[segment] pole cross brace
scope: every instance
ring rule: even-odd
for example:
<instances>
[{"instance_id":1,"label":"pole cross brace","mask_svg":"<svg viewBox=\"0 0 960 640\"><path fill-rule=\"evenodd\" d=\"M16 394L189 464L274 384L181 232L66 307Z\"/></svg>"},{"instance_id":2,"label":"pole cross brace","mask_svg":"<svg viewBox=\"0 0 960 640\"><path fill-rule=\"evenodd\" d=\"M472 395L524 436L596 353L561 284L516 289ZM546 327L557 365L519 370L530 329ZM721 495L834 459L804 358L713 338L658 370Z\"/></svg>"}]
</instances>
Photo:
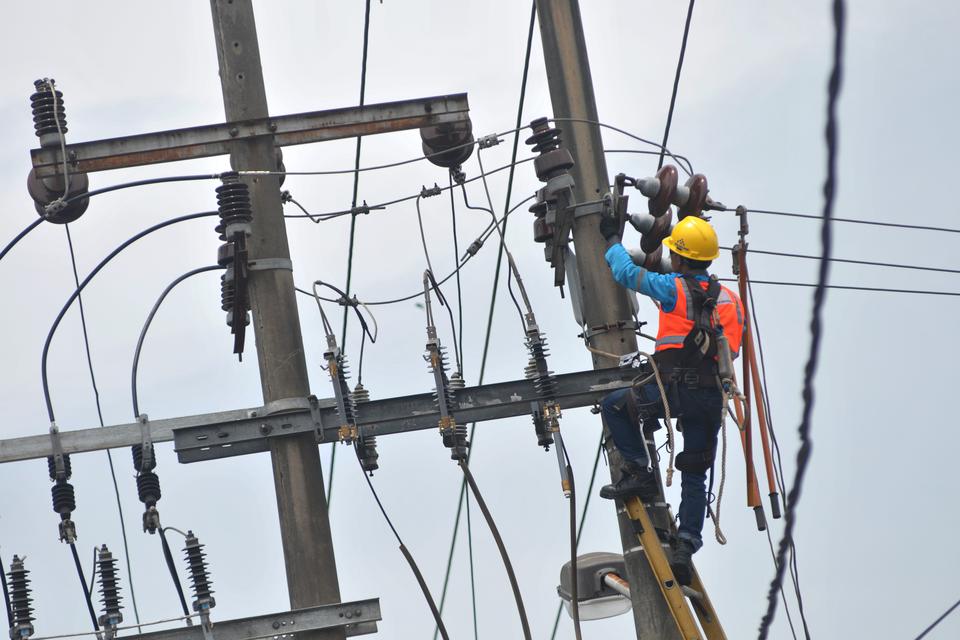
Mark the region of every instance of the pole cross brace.
<instances>
[{"instance_id":1,"label":"pole cross brace","mask_svg":"<svg viewBox=\"0 0 960 640\"><path fill-rule=\"evenodd\" d=\"M248 640L288 638L305 632L329 629L344 628L347 636L363 635L377 632L377 624L382 618L378 598L357 601L324 605L285 612L217 622L213 623L213 632L217 640ZM129 640L203 640L204 633L200 626L190 626L129 636Z\"/></svg>"}]
</instances>

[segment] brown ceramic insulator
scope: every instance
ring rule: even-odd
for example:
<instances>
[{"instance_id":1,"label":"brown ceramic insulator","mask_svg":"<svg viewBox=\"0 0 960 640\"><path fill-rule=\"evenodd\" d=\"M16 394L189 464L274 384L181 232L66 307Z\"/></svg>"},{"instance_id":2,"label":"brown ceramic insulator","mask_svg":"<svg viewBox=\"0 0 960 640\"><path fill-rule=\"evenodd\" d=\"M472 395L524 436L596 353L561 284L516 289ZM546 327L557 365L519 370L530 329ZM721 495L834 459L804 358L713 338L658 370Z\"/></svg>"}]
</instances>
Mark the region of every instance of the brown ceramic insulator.
<instances>
[{"instance_id":1,"label":"brown ceramic insulator","mask_svg":"<svg viewBox=\"0 0 960 640\"><path fill-rule=\"evenodd\" d=\"M533 227L534 231L534 238L535 242L542 243L553 237L553 230L552 226L547 224L544 216L535 218Z\"/></svg>"},{"instance_id":2,"label":"brown ceramic insulator","mask_svg":"<svg viewBox=\"0 0 960 640\"><path fill-rule=\"evenodd\" d=\"M659 180L660 186L659 190L656 196L648 200L648 210L650 214L658 218L667 212L676 192L678 181L678 175L677 168L672 165L666 165L657 172L655 177Z\"/></svg>"},{"instance_id":3,"label":"brown ceramic insulator","mask_svg":"<svg viewBox=\"0 0 960 640\"><path fill-rule=\"evenodd\" d=\"M646 233L642 234L640 247L648 256L661 247L663 239L669 235L672 223L672 214L668 208L666 214L656 218L652 228Z\"/></svg>"},{"instance_id":4,"label":"brown ceramic insulator","mask_svg":"<svg viewBox=\"0 0 960 640\"><path fill-rule=\"evenodd\" d=\"M642 266L649 271L659 272L662 259L663 246L661 245L651 252L647 252L644 262Z\"/></svg>"},{"instance_id":5,"label":"brown ceramic insulator","mask_svg":"<svg viewBox=\"0 0 960 640\"><path fill-rule=\"evenodd\" d=\"M440 167L449 168L457 167L469 158L474 148L471 122L446 123L420 128L423 152L430 162Z\"/></svg>"},{"instance_id":6,"label":"brown ceramic insulator","mask_svg":"<svg viewBox=\"0 0 960 640\"><path fill-rule=\"evenodd\" d=\"M702 174L695 174L686 181L685 185L689 190L689 196L684 204L678 207L678 221L686 217L691 215L699 217L702 213L707 198L708 188L706 177Z\"/></svg>"}]
</instances>

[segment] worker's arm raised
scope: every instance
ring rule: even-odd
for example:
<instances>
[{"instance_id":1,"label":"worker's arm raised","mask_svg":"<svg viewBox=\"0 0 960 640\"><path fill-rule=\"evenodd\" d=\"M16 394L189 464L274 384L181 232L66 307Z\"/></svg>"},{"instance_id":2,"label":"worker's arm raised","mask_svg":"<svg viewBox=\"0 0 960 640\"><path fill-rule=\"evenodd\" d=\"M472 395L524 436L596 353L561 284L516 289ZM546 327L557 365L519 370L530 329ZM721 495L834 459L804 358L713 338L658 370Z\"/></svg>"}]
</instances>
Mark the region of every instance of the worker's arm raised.
<instances>
[{"instance_id":1,"label":"worker's arm raised","mask_svg":"<svg viewBox=\"0 0 960 640\"><path fill-rule=\"evenodd\" d=\"M675 280L676 274L657 274L635 264L623 245L619 243L614 243L606 250L605 257L615 281L622 286L639 292L661 303L661 308L666 312L671 311L676 303L677 296Z\"/></svg>"}]
</instances>

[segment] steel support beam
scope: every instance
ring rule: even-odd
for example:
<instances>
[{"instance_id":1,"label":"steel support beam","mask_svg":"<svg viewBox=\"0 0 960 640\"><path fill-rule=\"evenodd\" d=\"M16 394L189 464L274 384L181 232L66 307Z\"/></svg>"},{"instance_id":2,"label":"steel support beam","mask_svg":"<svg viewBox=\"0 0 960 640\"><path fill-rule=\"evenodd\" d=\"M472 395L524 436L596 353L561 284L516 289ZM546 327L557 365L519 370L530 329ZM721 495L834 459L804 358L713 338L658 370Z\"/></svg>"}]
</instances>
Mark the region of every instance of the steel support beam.
<instances>
[{"instance_id":1,"label":"steel support beam","mask_svg":"<svg viewBox=\"0 0 960 640\"><path fill-rule=\"evenodd\" d=\"M259 117L217 124L135 135L67 145L66 151L71 171L86 173L229 154L236 142L270 135L275 146L281 147L413 129L441 124L469 121L469 110L466 93L457 94L271 117ZM62 173L61 149L57 146L30 150L32 163L39 177L52 177Z\"/></svg>"},{"instance_id":2,"label":"steel support beam","mask_svg":"<svg viewBox=\"0 0 960 640\"><path fill-rule=\"evenodd\" d=\"M154 443L174 441L182 463L268 451L270 440L314 431L317 441L336 441L340 424L334 400L301 398L274 403L261 407L149 421L145 424ZM539 397L531 381L526 379L464 388L456 393L455 414L465 422L480 422L530 414ZM432 392L416 395L373 400L358 407L357 423L365 433L380 436L437 428L439 416ZM628 386L636 374L633 370L613 368L556 375L557 400L562 409L590 406L611 391ZM125 424L60 432L62 452L71 454L126 447L143 442L141 423ZM0 463L46 458L54 452L49 435L38 435L0 441Z\"/></svg>"},{"instance_id":3,"label":"steel support beam","mask_svg":"<svg viewBox=\"0 0 960 640\"><path fill-rule=\"evenodd\" d=\"M214 622L212 636L218 640L251 640L287 637L305 632L334 629L343 629L347 637L377 632L377 621L382 620L378 598L360 601L334 604L239 619ZM130 640L205 640L206 636L201 625L196 625L146 633L130 636Z\"/></svg>"}]
</instances>

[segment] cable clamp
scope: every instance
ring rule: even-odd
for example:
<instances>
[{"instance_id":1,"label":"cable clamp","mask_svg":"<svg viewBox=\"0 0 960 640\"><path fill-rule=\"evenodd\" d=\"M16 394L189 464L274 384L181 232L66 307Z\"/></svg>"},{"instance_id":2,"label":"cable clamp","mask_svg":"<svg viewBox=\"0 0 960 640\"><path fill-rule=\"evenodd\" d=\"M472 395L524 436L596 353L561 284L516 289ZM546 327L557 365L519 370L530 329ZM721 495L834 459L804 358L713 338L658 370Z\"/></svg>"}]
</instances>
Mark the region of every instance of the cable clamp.
<instances>
[{"instance_id":1,"label":"cable clamp","mask_svg":"<svg viewBox=\"0 0 960 640\"><path fill-rule=\"evenodd\" d=\"M634 330L639 332L647 323L643 321L617 321L619 322L602 325L596 325L587 329L582 333L578 334L578 337L588 341L594 337L601 334L616 330L629 329Z\"/></svg>"},{"instance_id":2,"label":"cable clamp","mask_svg":"<svg viewBox=\"0 0 960 640\"><path fill-rule=\"evenodd\" d=\"M429 189L422 185L422 189L420 193L420 198L428 198L434 196L441 195L442 189L435 183L434 187Z\"/></svg>"},{"instance_id":3,"label":"cable clamp","mask_svg":"<svg viewBox=\"0 0 960 640\"><path fill-rule=\"evenodd\" d=\"M362 205L352 207L349 212L354 216L362 214L365 215L370 213L371 210L382 210L386 209L386 206L380 205L371 206L367 204L366 200L364 200Z\"/></svg>"},{"instance_id":4,"label":"cable clamp","mask_svg":"<svg viewBox=\"0 0 960 640\"><path fill-rule=\"evenodd\" d=\"M148 470L153 467L154 455L154 450L149 425L148 415L146 413L138 415L137 420L140 425L141 443L141 463L140 468L136 470L140 472Z\"/></svg>"},{"instance_id":5,"label":"cable clamp","mask_svg":"<svg viewBox=\"0 0 960 640\"><path fill-rule=\"evenodd\" d=\"M491 134L481 137L478 141L478 145L480 149L486 149L498 145L503 141L495 134Z\"/></svg>"},{"instance_id":6,"label":"cable clamp","mask_svg":"<svg viewBox=\"0 0 960 640\"><path fill-rule=\"evenodd\" d=\"M287 258L261 258L254 260L250 260L247 265L249 271L254 271L281 270L293 271L293 267L291 259Z\"/></svg>"}]
</instances>

